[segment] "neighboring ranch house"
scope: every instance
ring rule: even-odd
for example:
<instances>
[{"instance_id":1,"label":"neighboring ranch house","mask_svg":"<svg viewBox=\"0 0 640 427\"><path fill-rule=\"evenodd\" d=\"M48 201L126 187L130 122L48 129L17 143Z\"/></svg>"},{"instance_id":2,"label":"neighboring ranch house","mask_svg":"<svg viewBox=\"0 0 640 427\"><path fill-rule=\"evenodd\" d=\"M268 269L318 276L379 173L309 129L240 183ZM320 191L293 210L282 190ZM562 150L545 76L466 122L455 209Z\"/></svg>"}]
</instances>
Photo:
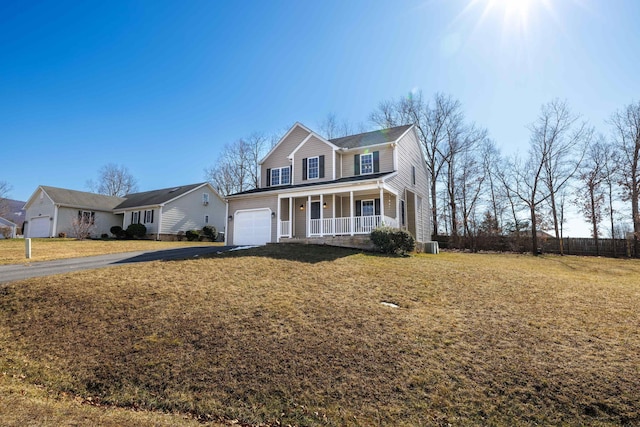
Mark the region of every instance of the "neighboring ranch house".
<instances>
[{"instance_id":1,"label":"neighboring ranch house","mask_svg":"<svg viewBox=\"0 0 640 427\"><path fill-rule=\"evenodd\" d=\"M90 218L93 224L92 236L99 236L104 233L109 233L111 226L122 225L122 217L113 214L113 209L125 200L124 198L103 195L92 193L46 186L39 186L29 199L25 205L25 227L24 234L26 238L47 237L56 237L62 233L74 238L73 233L72 222L79 217Z\"/></svg>"},{"instance_id":2,"label":"neighboring ranch house","mask_svg":"<svg viewBox=\"0 0 640 427\"><path fill-rule=\"evenodd\" d=\"M261 184L259 188L227 196L228 207L226 243L233 245L247 245L282 242L292 239L316 239L328 244L346 239L337 236L367 236L375 228L384 225L401 228L410 232L419 244L430 242L432 229L428 192L429 186L428 174L415 127L407 125L328 140L297 122L274 147L260 163Z\"/></svg>"},{"instance_id":3,"label":"neighboring ranch house","mask_svg":"<svg viewBox=\"0 0 640 427\"><path fill-rule=\"evenodd\" d=\"M25 204L26 214L25 237L55 237L62 233L74 238L72 223L74 219L85 218L93 223L91 237L99 237L103 234L110 234L111 227L120 226L125 230L132 222L143 224L147 227L147 237L158 239L171 239L180 232L201 228L206 225L213 225L219 231L224 232L226 204L209 183L194 184L152 191L130 194L122 198L47 186L40 186Z\"/></svg>"}]
</instances>

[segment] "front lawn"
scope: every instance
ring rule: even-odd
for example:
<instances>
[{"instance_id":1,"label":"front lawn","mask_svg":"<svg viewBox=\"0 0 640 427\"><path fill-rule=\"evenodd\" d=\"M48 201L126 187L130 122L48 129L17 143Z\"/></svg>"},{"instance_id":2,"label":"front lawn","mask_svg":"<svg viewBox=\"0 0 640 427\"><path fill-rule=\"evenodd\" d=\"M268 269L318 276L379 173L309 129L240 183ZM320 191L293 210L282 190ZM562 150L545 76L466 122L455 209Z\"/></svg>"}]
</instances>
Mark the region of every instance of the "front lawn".
<instances>
[{"instance_id":1,"label":"front lawn","mask_svg":"<svg viewBox=\"0 0 640 427\"><path fill-rule=\"evenodd\" d=\"M135 251L158 250L188 246L221 245L223 243L197 242L191 242L185 241L177 242L142 240L82 240L53 238L55 239L31 239L32 245L32 258L28 260L25 257L25 239L14 239L0 240L0 265L11 264L88 256Z\"/></svg>"},{"instance_id":2,"label":"front lawn","mask_svg":"<svg viewBox=\"0 0 640 427\"><path fill-rule=\"evenodd\" d=\"M107 412L112 407L183 414L170 422L210 421L254 425L370 426L491 425L640 425L639 377L640 365L640 262L633 260L546 256L492 255L448 253L392 258L335 248L277 245L224 254L207 259L149 263L33 279L0 286L0 371L7 386L0 388L0 402L12 401L11 409L0 403L0 419L10 411L17 425L35 423L30 395L36 389L47 395L58 417L72 425L83 417L69 408L70 402L89 402ZM132 410L129 425L155 423L138 420Z\"/></svg>"}]
</instances>

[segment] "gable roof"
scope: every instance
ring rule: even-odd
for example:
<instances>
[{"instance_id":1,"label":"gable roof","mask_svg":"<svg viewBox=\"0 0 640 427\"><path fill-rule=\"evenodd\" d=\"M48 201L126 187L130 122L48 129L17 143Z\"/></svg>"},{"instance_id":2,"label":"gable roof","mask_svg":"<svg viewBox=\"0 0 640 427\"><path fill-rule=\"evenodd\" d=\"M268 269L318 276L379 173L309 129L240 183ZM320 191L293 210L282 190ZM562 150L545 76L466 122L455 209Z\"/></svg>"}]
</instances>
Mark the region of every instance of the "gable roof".
<instances>
[{"instance_id":1,"label":"gable roof","mask_svg":"<svg viewBox=\"0 0 640 427\"><path fill-rule=\"evenodd\" d=\"M124 195L126 196L118 205L113 208L117 210L147 206L160 205L170 201L198 188L209 184L205 182L155 190Z\"/></svg>"},{"instance_id":2,"label":"gable roof","mask_svg":"<svg viewBox=\"0 0 640 427\"><path fill-rule=\"evenodd\" d=\"M339 147L347 149L364 147L369 146L393 142L399 139L406 131L410 129L413 125L410 124L358 134L328 140L333 144Z\"/></svg>"},{"instance_id":3,"label":"gable roof","mask_svg":"<svg viewBox=\"0 0 640 427\"><path fill-rule=\"evenodd\" d=\"M45 191L53 203L70 207L85 208L93 210L110 211L125 199L118 197L66 189L47 186L40 186L39 188ZM30 201L35 197L38 192L37 189Z\"/></svg>"}]
</instances>

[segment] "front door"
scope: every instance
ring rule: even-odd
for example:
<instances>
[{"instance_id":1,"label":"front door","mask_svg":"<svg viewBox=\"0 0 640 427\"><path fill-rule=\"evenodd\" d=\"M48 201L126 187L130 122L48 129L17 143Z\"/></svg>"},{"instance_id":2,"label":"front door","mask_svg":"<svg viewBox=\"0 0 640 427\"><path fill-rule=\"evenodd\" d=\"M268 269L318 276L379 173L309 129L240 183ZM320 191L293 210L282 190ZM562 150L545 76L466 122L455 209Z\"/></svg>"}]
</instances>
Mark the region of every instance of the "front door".
<instances>
[{"instance_id":1,"label":"front door","mask_svg":"<svg viewBox=\"0 0 640 427\"><path fill-rule=\"evenodd\" d=\"M320 203L319 201L317 202L311 202L311 206L310 217L312 219L320 219Z\"/></svg>"}]
</instances>

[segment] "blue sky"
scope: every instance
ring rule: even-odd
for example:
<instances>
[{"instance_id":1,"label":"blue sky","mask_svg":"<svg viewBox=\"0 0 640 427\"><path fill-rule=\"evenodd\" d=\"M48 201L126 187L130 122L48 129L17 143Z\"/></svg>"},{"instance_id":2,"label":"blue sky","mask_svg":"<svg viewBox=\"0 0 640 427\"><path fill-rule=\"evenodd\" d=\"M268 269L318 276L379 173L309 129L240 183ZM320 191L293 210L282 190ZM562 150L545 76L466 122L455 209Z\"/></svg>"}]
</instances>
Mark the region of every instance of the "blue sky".
<instances>
[{"instance_id":1,"label":"blue sky","mask_svg":"<svg viewBox=\"0 0 640 427\"><path fill-rule=\"evenodd\" d=\"M39 184L86 190L86 180L96 178L98 168L111 162L127 166L144 190L204 181L204 169L214 164L222 145L257 131L274 134L298 121L314 129L330 112L342 120L371 127L367 117L381 100L397 98L419 89L428 97L437 92L448 93L461 101L468 119L486 128L505 153L526 149L529 133L525 126L534 120L542 104L558 96L602 132L609 132L605 120L617 109L640 98L640 36L636 18L640 17L640 2L633 0L524 0L266 1L12 1L0 0L0 145L3 153L0 180L12 184L11 198L26 200Z\"/></svg>"}]
</instances>

